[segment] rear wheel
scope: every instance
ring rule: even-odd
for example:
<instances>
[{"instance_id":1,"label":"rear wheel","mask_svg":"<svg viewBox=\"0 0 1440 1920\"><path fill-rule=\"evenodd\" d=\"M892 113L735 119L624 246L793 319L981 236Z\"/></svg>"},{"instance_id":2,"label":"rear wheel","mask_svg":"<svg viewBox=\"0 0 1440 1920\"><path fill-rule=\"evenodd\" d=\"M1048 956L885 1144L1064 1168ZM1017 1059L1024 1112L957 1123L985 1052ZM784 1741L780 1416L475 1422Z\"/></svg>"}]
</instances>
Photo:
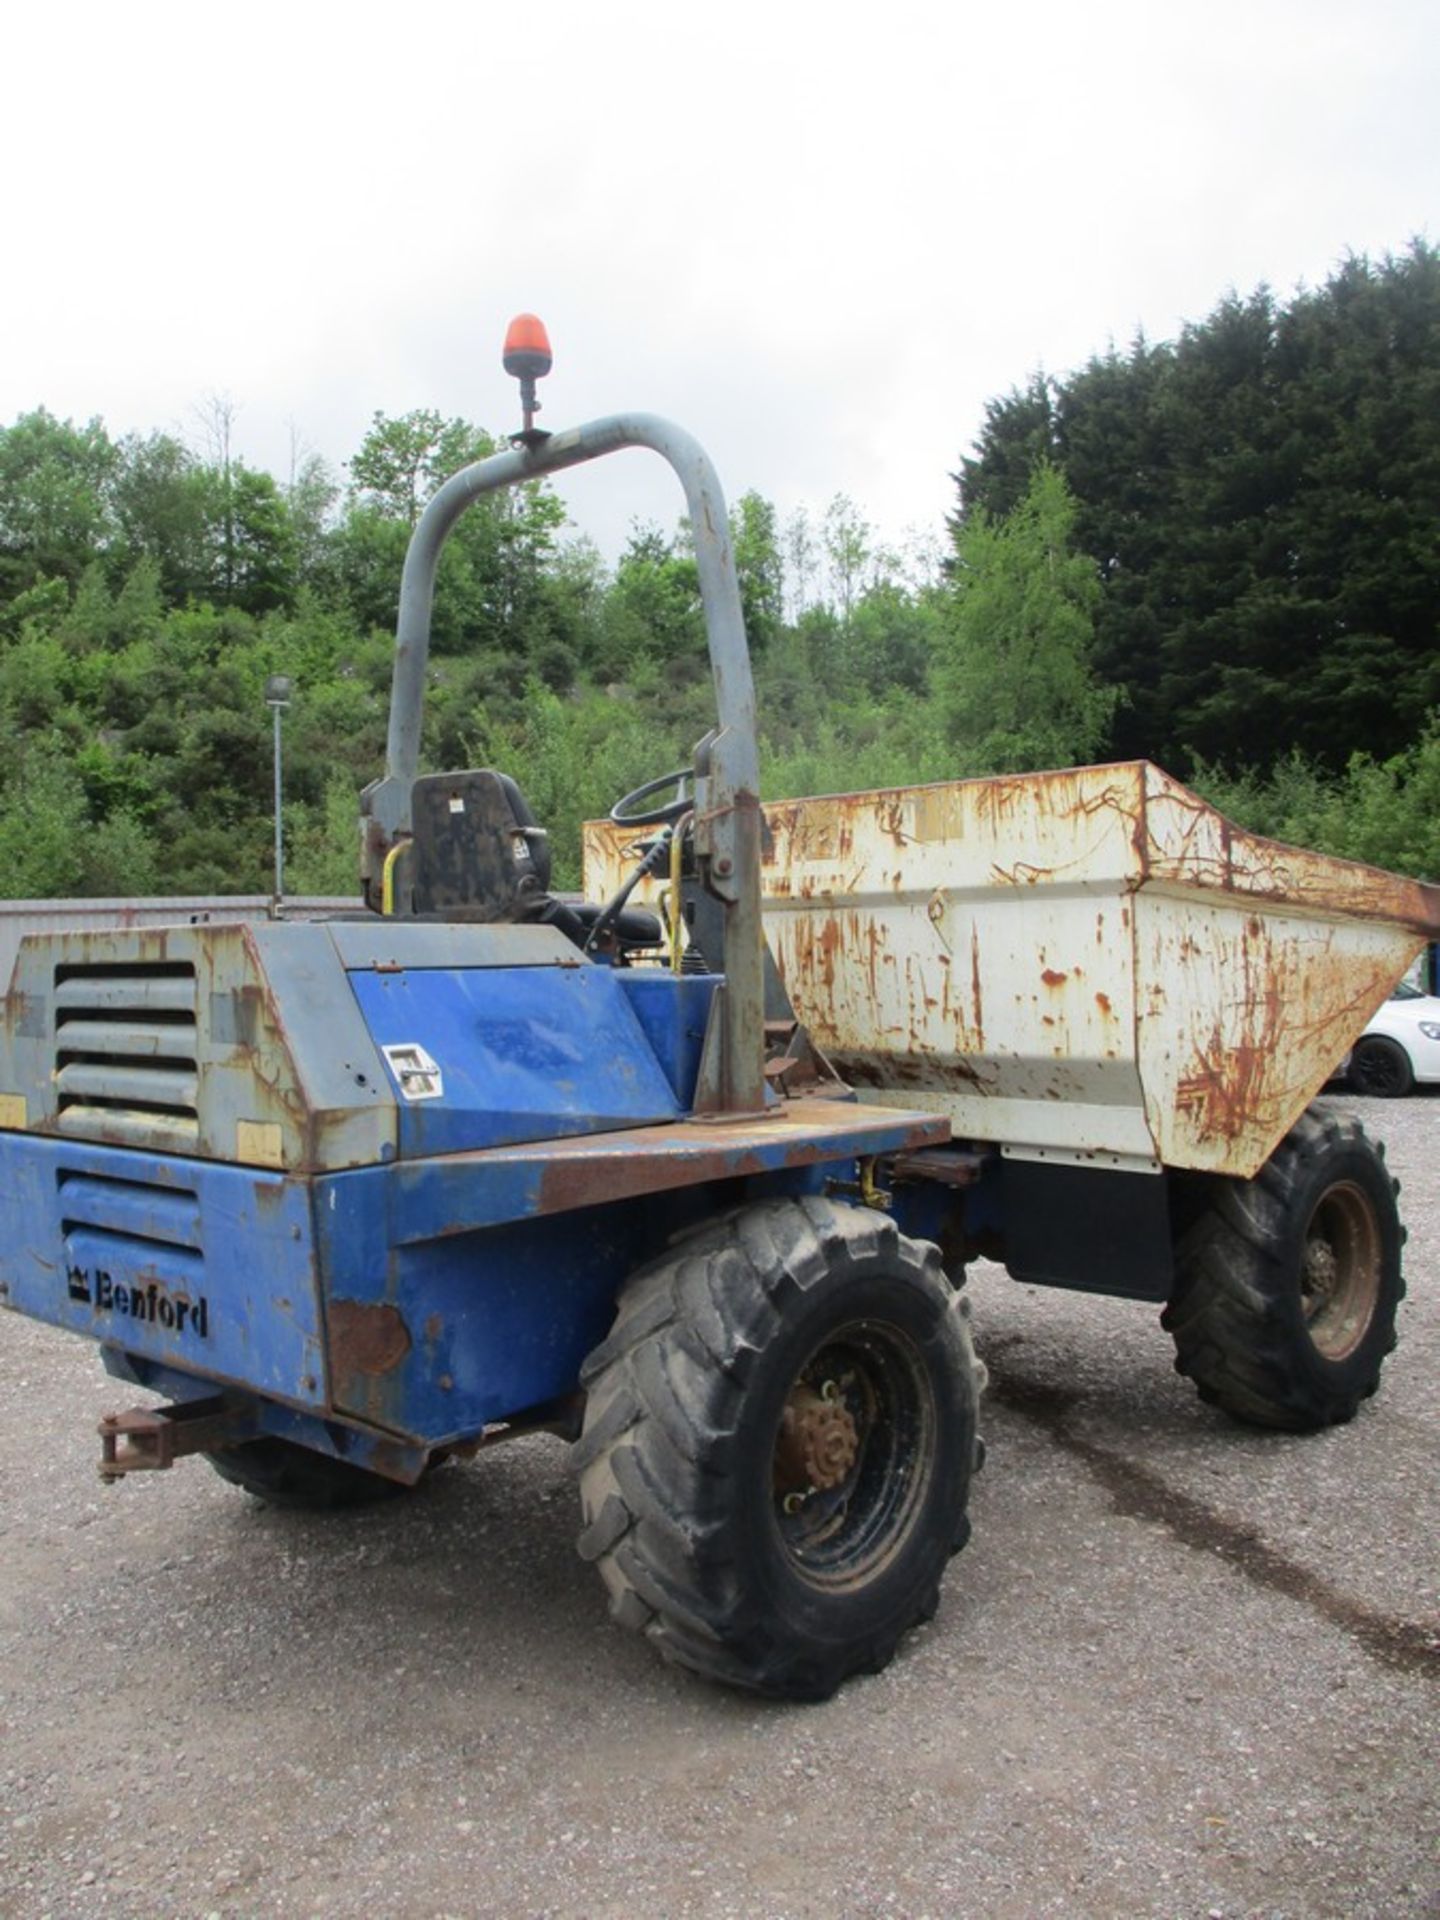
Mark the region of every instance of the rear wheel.
<instances>
[{"instance_id":1,"label":"rear wheel","mask_svg":"<svg viewBox=\"0 0 1440 1920\"><path fill-rule=\"evenodd\" d=\"M598 1564L618 1620L644 1633L667 1658L707 1676L780 1698L825 1699L849 1674L886 1665L905 1630L934 1613L944 1566L968 1536L967 1491L977 1459L976 1412L982 1375L973 1354L965 1310L931 1247L904 1239L885 1215L816 1199L763 1202L693 1236L637 1275L624 1292L614 1331L586 1364L587 1422L574 1452L586 1525L579 1551Z\"/></svg>"},{"instance_id":2,"label":"rear wheel","mask_svg":"<svg viewBox=\"0 0 1440 1920\"><path fill-rule=\"evenodd\" d=\"M1401 1097L1411 1092L1414 1084L1414 1071L1409 1057L1399 1044L1382 1036L1373 1036L1359 1041L1352 1052L1348 1076L1355 1091L1363 1095L1382 1098Z\"/></svg>"},{"instance_id":3,"label":"rear wheel","mask_svg":"<svg viewBox=\"0 0 1440 1920\"><path fill-rule=\"evenodd\" d=\"M1354 1116L1310 1109L1250 1182L1215 1178L1177 1251L1175 1292L1161 1319L1175 1339L1177 1369L1195 1381L1202 1398L1251 1423L1296 1430L1315 1429L1350 1419L1362 1399L1376 1392L1383 1360L1396 1344L1395 1317L1404 1289L1399 1257L1404 1233L1382 1147L1370 1140Z\"/></svg>"},{"instance_id":4,"label":"rear wheel","mask_svg":"<svg viewBox=\"0 0 1440 1920\"><path fill-rule=\"evenodd\" d=\"M329 1510L354 1507L386 1500L410 1490L406 1485L347 1461L321 1453L276 1436L264 1436L204 1456L219 1476L269 1505L296 1510Z\"/></svg>"}]
</instances>

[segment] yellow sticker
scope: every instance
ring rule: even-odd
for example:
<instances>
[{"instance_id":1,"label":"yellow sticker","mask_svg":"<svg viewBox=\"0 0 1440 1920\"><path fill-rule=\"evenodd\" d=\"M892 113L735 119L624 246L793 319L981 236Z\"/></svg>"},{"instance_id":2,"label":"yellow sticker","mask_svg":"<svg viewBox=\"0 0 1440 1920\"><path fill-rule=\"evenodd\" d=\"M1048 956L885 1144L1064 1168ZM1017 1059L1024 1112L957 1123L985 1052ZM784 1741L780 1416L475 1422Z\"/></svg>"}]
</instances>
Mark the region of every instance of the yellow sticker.
<instances>
[{"instance_id":1,"label":"yellow sticker","mask_svg":"<svg viewBox=\"0 0 1440 1920\"><path fill-rule=\"evenodd\" d=\"M237 1137L236 1156L241 1162L282 1169L284 1163L282 1127L278 1124L241 1120L237 1122Z\"/></svg>"},{"instance_id":2,"label":"yellow sticker","mask_svg":"<svg viewBox=\"0 0 1440 1920\"><path fill-rule=\"evenodd\" d=\"M27 1104L25 1096L16 1094L0 1094L0 1129L10 1129L21 1130L26 1128L28 1123Z\"/></svg>"}]
</instances>

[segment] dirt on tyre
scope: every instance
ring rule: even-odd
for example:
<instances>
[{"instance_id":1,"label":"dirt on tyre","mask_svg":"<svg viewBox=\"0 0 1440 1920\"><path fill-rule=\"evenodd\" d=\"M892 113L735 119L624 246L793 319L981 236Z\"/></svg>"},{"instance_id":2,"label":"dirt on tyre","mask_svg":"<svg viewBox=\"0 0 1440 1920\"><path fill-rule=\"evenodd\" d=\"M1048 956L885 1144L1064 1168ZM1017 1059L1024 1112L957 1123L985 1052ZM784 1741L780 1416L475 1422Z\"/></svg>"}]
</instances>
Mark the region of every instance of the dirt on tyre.
<instances>
[{"instance_id":1,"label":"dirt on tyre","mask_svg":"<svg viewBox=\"0 0 1440 1920\"><path fill-rule=\"evenodd\" d=\"M1194 1381L1203 1399L1252 1424L1306 1432L1348 1420L1378 1385L1383 1361L1396 1344L1396 1314L1405 1289L1400 1267L1404 1232L1383 1150L1350 1114L1310 1108L1253 1180L1207 1179L1200 1204L1177 1248L1175 1289L1161 1319L1175 1340L1177 1369Z\"/></svg>"},{"instance_id":2,"label":"dirt on tyre","mask_svg":"<svg viewBox=\"0 0 1440 1920\"><path fill-rule=\"evenodd\" d=\"M322 1511L357 1507L382 1501L410 1491L407 1486L350 1462L320 1453L277 1436L265 1436L203 1455L217 1475L268 1505L295 1510Z\"/></svg>"},{"instance_id":3,"label":"dirt on tyre","mask_svg":"<svg viewBox=\"0 0 1440 1920\"><path fill-rule=\"evenodd\" d=\"M623 1292L613 1332L586 1362L587 1420L573 1451L585 1522L579 1551L600 1568L616 1619L645 1635L666 1658L710 1678L783 1699L823 1700L852 1673L883 1668L907 1630L934 1614L945 1565L968 1537L967 1500L978 1453L977 1408L983 1373L974 1358L965 1304L944 1274L936 1248L904 1238L884 1214L814 1198L760 1202L695 1233L637 1274Z\"/></svg>"}]
</instances>

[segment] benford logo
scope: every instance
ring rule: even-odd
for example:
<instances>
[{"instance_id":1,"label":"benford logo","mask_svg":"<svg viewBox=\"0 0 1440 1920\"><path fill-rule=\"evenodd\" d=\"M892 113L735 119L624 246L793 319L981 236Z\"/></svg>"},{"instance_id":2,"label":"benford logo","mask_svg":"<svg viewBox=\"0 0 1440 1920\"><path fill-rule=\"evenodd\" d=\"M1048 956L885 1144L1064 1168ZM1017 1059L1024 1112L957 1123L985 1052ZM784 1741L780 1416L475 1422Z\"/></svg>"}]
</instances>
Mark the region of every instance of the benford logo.
<instances>
[{"instance_id":1,"label":"benford logo","mask_svg":"<svg viewBox=\"0 0 1440 1920\"><path fill-rule=\"evenodd\" d=\"M209 1338L209 1303L205 1295L193 1300L188 1295L174 1294L157 1282L128 1284L116 1281L108 1271L71 1266L67 1271L67 1286L70 1300L134 1320L158 1326L168 1332L189 1333L204 1340Z\"/></svg>"}]
</instances>

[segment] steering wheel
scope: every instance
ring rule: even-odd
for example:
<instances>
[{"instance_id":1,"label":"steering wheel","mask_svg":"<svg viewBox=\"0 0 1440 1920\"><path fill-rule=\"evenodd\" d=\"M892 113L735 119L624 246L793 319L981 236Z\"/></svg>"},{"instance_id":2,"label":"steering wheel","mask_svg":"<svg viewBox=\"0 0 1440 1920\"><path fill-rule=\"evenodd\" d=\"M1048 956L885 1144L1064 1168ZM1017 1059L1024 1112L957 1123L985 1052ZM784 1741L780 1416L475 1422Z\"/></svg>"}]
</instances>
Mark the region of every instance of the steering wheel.
<instances>
[{"instance_id":1,"label":"steering wheel","mask_svg":"<svg viewBox=\"0 0 1440 1920\"><path fill-rule=\"evenodd\" d=\"M631 828L670 823L679 819L694 807L693 787L695 776L693 768L685 767L666 774L635 789L616 802L608 814L611 822L624 828ZM658 807L641 809L641 803L683 782L691 783L692 792L679 794L676 798Z\"/></svg>"}]
</instances>

